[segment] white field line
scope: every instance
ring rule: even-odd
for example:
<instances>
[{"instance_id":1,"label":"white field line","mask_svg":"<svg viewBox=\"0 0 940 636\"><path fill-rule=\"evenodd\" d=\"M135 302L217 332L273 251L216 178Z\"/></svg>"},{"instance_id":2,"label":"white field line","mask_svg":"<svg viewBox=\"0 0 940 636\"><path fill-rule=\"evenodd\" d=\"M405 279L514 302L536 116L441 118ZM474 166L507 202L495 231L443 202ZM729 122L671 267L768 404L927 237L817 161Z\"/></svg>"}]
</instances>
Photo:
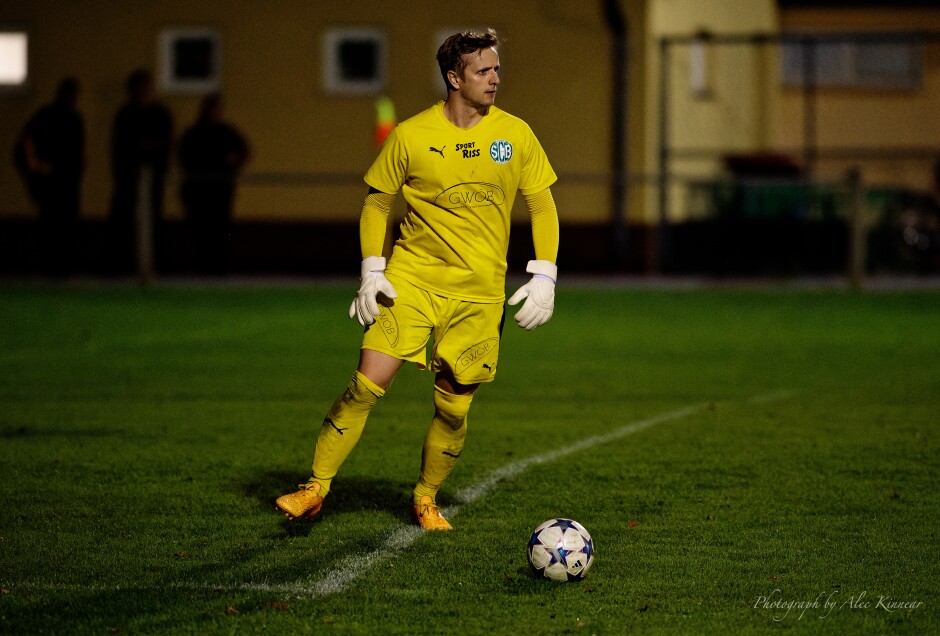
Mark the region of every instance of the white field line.
<instances>
[{"instance_id":1,"label":"white field line","mask_svg":"<svg viewBox=\"0 0 940 636\"><path fill-rule=\"evenodd\" d=\"M456 497L459 503L441 511L450 518L459 514L461 506L469 504L481 498L497 487L499 483L522 472L531 466L547 463L590 448L616 440L654 426L687 417L703 410L702 406L689 406L649 418L628 423L608 433L585 438L575 443L543 454L512 462L495 470L479 482L457 492ZM293 592L302 597L320 597L343 591L357 578L373 566L390 558L416 541L424 533L416 526L406 526L394 531L381 547L366 555L349 557L325 577L308 586L299 585L283 591ZM785 399L794 393L787 391L778 391L773 393L751 398L751 403L766 403Z\"/></svg>"},{"instance_id":2,"label":"white field line","mask_svg":"<svg viewBox=\"0 0 940 636\"><path fill-rule=\"evenodd\" d=\"M284 594L297 598L320 598L343 591L358 578L373 568L411 546L424 533L417 525L397 526L390 527L388 537L374 550L366 554L348 556L324 577L318 580L298 581L291 583L247 582L222 584L188 581L173 582L169 587L227 592L246 591ZM704 410L702 406L690 406L652 417L628 423L608 433L585 438L573 444L539 455L512 462L493 471L483 480L456 493L457 504L443 510L446 516L453 517L459 514L461 507L482 498L497 487L501 482L518 474L530 467L554 461L575 453L628 436L654 426L684 418ZM749 404L762 404L785 399L795 394L791 391L779 391L748 399ZM61 589L69 586L34 584L25 583L20 585L31 588ZM110 589L130 589L118 587Z\"/></svg>"},{"instance_id":3,"label":"white field line","mask_svg":"<svg viewBox=\"0 0 940 636\"><path fill-rule=\"evenodd\" d=\"M700 407L686 407L657 416L624 425L608 433L585 438L573 444L539 455L513 462L495 470L483 480L458 492L455 497L462 505L469 504L486 495L502 481L518 474L532 466L551 462L574 453L624 437L655 425L683 418L699 411ZM460 506L456 505L447 508L443 511L446 516L454 516L459 513Z\"/></svg>"},{"instance_id":4,"label":"white field line","mask_svg":"<svg viewBox=\"0 0 940 636\"><path fill-rule=\"evenodd\" d=\"M497 487L499 483L522 472L531 466L547 463L586 449L618 439L656 425L680 419L701 411L701 407L685 407L653 417L629 423L605 434L588 437L566 447L510 463L495 470L481 481L458 492L455 498L460 502L443 510L445 516L452 518L460 512L461 506L469 504L481 498ZM240 589L260 591L266 589L272 591L285 592L301 598L314 598L342 592L355 580L370 569L412 545L424 533L416 525L396 528L380 547L365 555L348 557L322 579L306 584L298 582L292 585L258 586L242 585Z\"/></svg>"},{"instance_id":5,"label":"white field line","mask_svg":"<svg viewBox=\"0 0 940 636\"><path fill-rule=\"evenodd\" d=\"M540 455L513 462L493 471L490 475L478 483L458 492L456 498L460 503L444 509L443 513L450 519L458 514L462 505L469 504L486 495L502 481L520 473L529 467L553 461L574 453L617 439L655 425L689 416L701 409L694 407L686 407L654 417L630 423L606 434L589 437L569 446ZM343 591L356 579L373 567L407 548L424 534L418 526L404 526L394 530L380 547L365 555L347 557L334 569L322 579L306 585L297 585L292 589L283 590L307 598L325 596Z\"/></svg>"}]
</instances>

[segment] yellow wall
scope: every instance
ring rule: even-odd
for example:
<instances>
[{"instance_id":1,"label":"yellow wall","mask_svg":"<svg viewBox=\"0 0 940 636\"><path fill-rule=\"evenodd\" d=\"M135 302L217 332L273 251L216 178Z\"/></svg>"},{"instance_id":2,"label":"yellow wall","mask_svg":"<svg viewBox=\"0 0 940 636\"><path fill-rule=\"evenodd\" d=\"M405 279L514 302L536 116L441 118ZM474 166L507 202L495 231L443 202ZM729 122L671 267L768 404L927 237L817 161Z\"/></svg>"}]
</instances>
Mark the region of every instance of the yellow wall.
<instances>
[{"instance_id":1,"label":"yellow wall","mask_svg":"<svg viewBox=\"0 0 940 636\"><path fill-rule=\"evenodd\" d=\"M940 118L936 114L940 101L940 41L925 46L923 86L912 90L883 89L819 89L817 96L817 142L822 153L828 148L940 148ZM791 9L781 13L781 26L785 32L904 32L909 31L940 32L940 12L924 10L821 10ZM840 179L850 167L860 166L868 184L902 186L929 190L932 186L932 158L920 160L821 160L815 175L825 179ZM803 97L799 88L781 91L778 137L781 147L798 148L803 144Z\"/></svg>"},{"instance_id":2,"label":"yellow wall","mask_svg":"<svg viewBox=\"0 0 940 636\"><path fill-rule=\"evenodd\" d=\"M561 178L554 191L563 223L601 224L609 221L611 38L602 13L603 1L530 0L443 4L433 0L406 3L357 0L338 2L229 0L124 2L117 0L36 0L0 5L0 26L26 26L32 33L31 86L24 94L0 94L0 218L34 214L8 157L15 135L32 111L48 100L62 75L75 74L84 84L81 105L88 133L88 169L84 185L83 208L86 218L105 216L111 192L107 153L112 118L123 100L123 79L133 67L157 65L157 36L165 26L210 27L222 34L223 86L229 119L243 130L255 151L236 205L236 217L245 220L355 221L364 189L360 178L376 152L372 144L373 98L325 96L321 86L321 37L334 26L380 28L387 34L389 49L388 91L402 119L424 108L442 95L433 60L436 33L484 23L496 27L505 38L500 106L530 122ZM628 166L633 177L627 199L630 220L655 223L659 213L656 186L659 140L659 38L707 31L718 35L776 33L780 30L940 30L940 13L935 11L791 10L778 14L774 0L619 0L630 27ZM799 91L781 91L777 47L714 46L708 47L710 95L697 97L690 91L688 47L673 46L670 70L670 144L684 148L734 149L797 148L803 142ZM934 114L940 99L940 50L927 47L924 90L905 92L824 91L819 102L819 141L823 145L940 145L940 119ZM884 182L924 179L905 163L866 165L866 178ZM676 161L671 170L692 179L714 176L721 165L713 158ZM180 131L193 120L199 97L164 94ZM670 189L670 218L687 218L688 193L678 184ZM167 196L168 217L180 217L173 181ZM337 174L335 182L316 181L311 174ZM836 175L846 166L832 165L825 169ZM294 177L281 183L270 178L284 174ZM524 220L524 211L515 209L515 220Z\"/></svg>"},{"instance_id":3,"label":"yellow wall","mask_svg":"<svg viewBox=\"0 0 940 636\"><path fill-rule=\"evenodd\" d=\"M685 45L670 46L669 83L669 143L671 147L699 149L753 148L765 146L769 141L767 131L772 129L775 114L776 62L766 49L735 45L710 44L707 48L710 89L708 96L698 96L691 91L689 47ZM665 36L691 36L703 31L717 35L773 33L778 29L775 0L654 0L650 3L648 35L650 47L657 52L648 59L646 112L647 116L645 166L650 175L656 174L659 169L660 70L659 39ZM712 177L719 166L715 159L673 161L669 170L688 179ZM686 217L687 192L681 183L674 183L669 192L669 219L678 220ZM654 223L659 214L658 192L653 184L647 187L645 218Z\"/></svg>"},{"instance_id":4,"label":"yellow wall","mask_svg":"<svg viewBox=\"0 0 940 636\"><path fill-rule=\"evenodd\" d=\"M404 2L280 0L262 3L254 0L155 0L147 3L115 0L34 0L27 3L2 3L0 25L26 26L32 32L31 89L22 95L0 95L0 154L7 157L17 131L33 110L48 101L61 76L74 73L83 83L82 108L88 135L88 168L84 184L83 215L98 219L106 214L111 190L107 153L112 118L122 102L125 75L136 66L156 67L158 34L165 25L215 28L222 35L222 89L227 101L227 117L249 137L254 153L235 208L238 219L355 220L365 188L360 179L377 151L372 144L374 97L327 97L321 87L321 35L333 26L382 28L387 34L389 50L388 90L401 120L426 107L442 95L433 57L437 44L434 33L483 24L495 26L506 39L502 54L503 80L498 105L530 122L562 179L554 191L564 223L604 222L610 216L606 181L609 162L609 37L599 2L544 1L449 3L427 0ZM0 161L0 217L33 214L22 187L7 158ZM162 98L174 114L178 133L194 119L199 97L164 94ZM257 176L287 172L302 177L287 185L259 185ZM335 184L316 184L303 176L313 173L341 174ZM167 195L168 217L180 216L173 183Z\"/></svg>"}]
</instances>

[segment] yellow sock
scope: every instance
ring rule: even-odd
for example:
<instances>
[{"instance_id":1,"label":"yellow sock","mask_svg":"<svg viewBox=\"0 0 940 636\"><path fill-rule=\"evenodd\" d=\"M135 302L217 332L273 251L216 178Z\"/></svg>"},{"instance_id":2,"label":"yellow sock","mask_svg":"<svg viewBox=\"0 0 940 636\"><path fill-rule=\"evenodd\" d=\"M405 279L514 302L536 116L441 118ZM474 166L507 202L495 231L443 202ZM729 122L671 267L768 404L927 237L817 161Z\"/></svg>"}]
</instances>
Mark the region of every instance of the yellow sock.
<instances>
[{"instance_id":1,"label":"yellow sock","mask_svg":"<svg viewBox=\"0 0 940 636\"><path fill-rule=\"evenodd\" d=\"M313 461L311 482L320 483L320 496L326 496L333 478L360 438L370 410L386 392L362 374L356 371L343 393L336 399L325 418L317 441Z\"/></svg>"},{"instance_id":2,"label":"yellow sock","mask_svg":"<svg viewBox=\"0 0 940 636\"><path fill-rule=\"evenodd\" d=\"M435 497L443 481L449 476L464 445L467 423L467 415L473 395L455 395L445 391L435 385L434 398L435 412L424 445L419 480L413 492L414 503L418 504L423 496Z\"/></svg>"}]
</instances>

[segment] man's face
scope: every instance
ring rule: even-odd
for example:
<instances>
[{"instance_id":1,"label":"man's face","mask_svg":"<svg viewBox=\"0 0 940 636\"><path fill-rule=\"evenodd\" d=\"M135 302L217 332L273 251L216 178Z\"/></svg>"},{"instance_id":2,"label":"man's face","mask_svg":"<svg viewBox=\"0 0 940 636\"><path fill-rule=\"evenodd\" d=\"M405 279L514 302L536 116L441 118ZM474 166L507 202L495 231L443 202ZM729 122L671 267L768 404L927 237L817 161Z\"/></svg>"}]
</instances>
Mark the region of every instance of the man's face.
<instances>
[{"instance_id":1,"label":"man's face","mask_svg":"<svg viewBox=\"0 0 940 636\"><path fill-rule=\"evenodd\" d=\"M462 76L458 80L458 94L467 102L477 107L490 107L495 101L497 87L500 82L498 73L499 67L499 56L493 48L488 48L466 55L467 63Z\"/></svg>"}]
</instances>

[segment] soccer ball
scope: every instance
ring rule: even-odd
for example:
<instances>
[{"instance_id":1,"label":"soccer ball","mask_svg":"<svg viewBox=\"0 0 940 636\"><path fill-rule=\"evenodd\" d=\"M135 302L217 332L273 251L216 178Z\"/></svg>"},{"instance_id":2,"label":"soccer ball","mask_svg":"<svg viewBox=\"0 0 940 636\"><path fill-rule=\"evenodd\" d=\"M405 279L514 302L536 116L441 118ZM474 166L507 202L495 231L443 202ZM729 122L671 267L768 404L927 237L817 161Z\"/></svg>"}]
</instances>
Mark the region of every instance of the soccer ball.
<instances>
[{"instance_id":1,"label":"soccer ball","mask_svg":"<svg viewBox=\"0 0 940 636\"><path fill-rule=\"evenodd\" d=\"M528 556L530 564L537 575L556 581L578 581L585 576L593 563L594 555L594 544L589 532L580 524L574 520L562 518L555 518L544 522L534 530L528 544Z\"/></svg>"}]
</instances>

